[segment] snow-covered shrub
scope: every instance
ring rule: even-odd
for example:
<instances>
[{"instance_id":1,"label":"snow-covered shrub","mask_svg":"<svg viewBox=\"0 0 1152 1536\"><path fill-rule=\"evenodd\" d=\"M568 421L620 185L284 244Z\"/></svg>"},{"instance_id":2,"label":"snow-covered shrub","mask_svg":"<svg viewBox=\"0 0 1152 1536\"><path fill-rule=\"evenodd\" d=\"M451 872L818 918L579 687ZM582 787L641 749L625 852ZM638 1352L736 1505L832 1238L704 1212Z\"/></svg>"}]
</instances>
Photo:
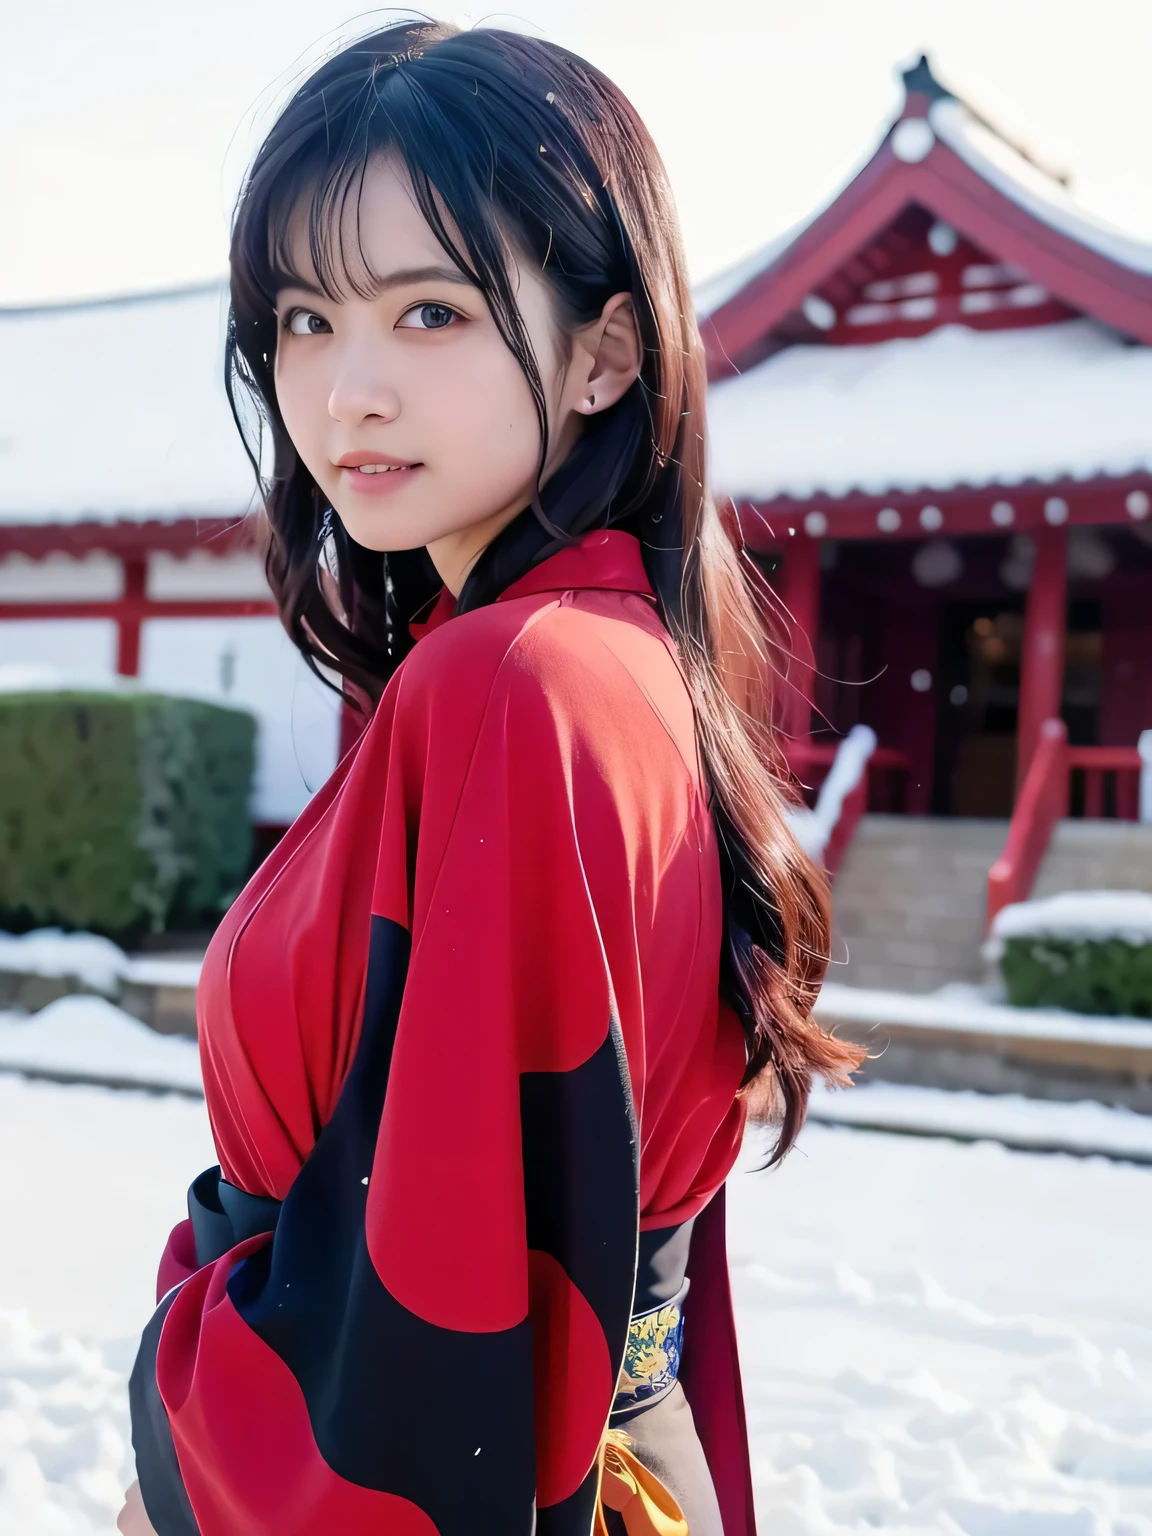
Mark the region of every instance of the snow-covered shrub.
<instances>
[{"instance_id":1,"label":"snow-covered shrub","mask_svg":"<svg viewBox=\"0 0 1152 1536\"><path fill-rule=\"evenodd\" d=\"M0 915L115 933L167 927L173 920L199 921L221 909L243 881L252 844L248 805L255 753L255 722L249 713L198 701L137 692L20 692L0 695Z\"/></svg>"},{"instance_id":2,"label":"snow-covered shrub","mask_svg":"<svg viewBox=\"0 0 1152 1536\"><path fill-rule=\"evenodd\" d=\"M1011 1003L1018 1006L1055 1007L1086 1013L1152 1017L1152 893L1090 891L1064 893L1050 898L1009 905L996 916L987 953L999 963Z\"/></svg>"}]
</instances>

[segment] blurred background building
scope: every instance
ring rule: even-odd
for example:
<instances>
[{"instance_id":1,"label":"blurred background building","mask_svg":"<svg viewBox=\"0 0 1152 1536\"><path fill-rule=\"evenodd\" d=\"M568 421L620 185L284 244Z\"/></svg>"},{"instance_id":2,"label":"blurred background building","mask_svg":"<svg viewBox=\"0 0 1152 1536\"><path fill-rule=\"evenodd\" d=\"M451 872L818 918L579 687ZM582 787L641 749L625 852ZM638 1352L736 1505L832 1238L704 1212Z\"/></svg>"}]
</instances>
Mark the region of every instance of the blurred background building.
<instances>
[{"instance_id":1,"label":"blurred background building","mask_svg":"<svg viewBox=\"0 0 1152 1536\"><path fill-rule=\"evenodd\" d=\"M198 696L252 710L260 725L253 817L269 831L287 825L335 765L340 705L304 667L280 626L244 514L253 504L254 479L225 399L222 361L228 297L223 281L176 291L106 301L0 311L0 680L99 685L121 676L162 691Z\"/></svg>"},{"instance_id":2,"label":"blurred background building","mask_svg":"<svg viewBox=\"0 0 1152 1536\"><path fill-rule=\"evenodd\" d=\"M999 860L990 909L1040 889L1146 886L1152 842L1141 843L1138 738L1152 719L1152 250L1078 210L1063 183L942 86L925 60L905 74L905 106L871 160L810 222L704 286L697 295L710 357L714 485L737 504L746 542L769 571L801 634L791 675L791 764L814 787L831 762L835 740L861 721L876 732L866 806L878 815L859 827L836 889L837 919L849 949L845 981L923 989L981 974L985 884ZM1066 824L1065 813L1094 822L1090 840ZM1014 816L1015 844L1006 850L1006 819Z\"/></svg>"},{"instance_id":3,"label":"blurred background building","mask_svg":"<svg viewBox=\"0 0 1152 1536\"><path fill-rule=\"evenodd\" d=\"M903 109L862 171L806 223L701 287L696 295L710 357L712 469L716 489L736 504L748 546L770 576L797 625L786 712L793 768L815 793L845 733L863 723L876 734L865 782L840 821L837 919L851 956L843 980L921 990L981 974L989 872L1000 867L991 909L1036 890L1140 885L1150 851L1131 862L1141 766L1136 743L1152 712L1152 249L1084 215L1062 182L938 82L925 59L906 73ZM254 818L274 837L333 767L341 740L338 702L305 670L280 628L246 523L254 481L225 401L221 364L227 296L223 282L161 294L0 312L0 668L72 682L134 677L147 686L249 707L260 722ZM1066 811L1095 825L1081 850ZM1013 813L1017 850L1002 861ZM1020 797L1036 767L1031 809Z\"/></svg>"}]
</instances>

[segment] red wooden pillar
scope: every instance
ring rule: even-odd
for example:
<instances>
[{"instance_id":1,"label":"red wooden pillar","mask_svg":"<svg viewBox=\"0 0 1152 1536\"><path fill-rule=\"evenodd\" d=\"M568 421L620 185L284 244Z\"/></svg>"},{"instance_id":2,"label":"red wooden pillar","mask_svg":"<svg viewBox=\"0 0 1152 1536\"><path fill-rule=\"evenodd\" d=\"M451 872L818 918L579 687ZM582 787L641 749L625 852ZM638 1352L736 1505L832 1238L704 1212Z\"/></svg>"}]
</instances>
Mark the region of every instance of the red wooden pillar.
<instances>
[{"instance_id":1,"label":"red wooden pillar","mask_svg":"<svg viewBox=\"0 0 1152 1536\"><path fill-rule=\"evenodd\" d=\"M1017 786L1018 792L1038 746L1044 721L1060 716L1064 670L1067 594L1066 561L1066 528L1060 526L1042 528L1033 534L1036 548L1035 566L1026 600L1021 659L1018 722Z\"/></svg>"},{"instance_id":2,"label":"red wooden pillar","mask_svg":"<svg viewBox=\"0 0 1152 1536\"><path fill-rule=\"evenodd\" d=\"M117 649L117 673L122 676L137 677L139 670L142 611L145 600L147 564L145 558L131 558L123 560L124 576L124 591L117 619L118 640Z\"/></svg>"},{"instance_id":3,"label":"red wooden pillar","mask_svg":"<svg viewBox=\"0 0 1152 1536\"><path fill-rule=\"evenodd\" d=\"M787 683L783 685L783 706L780 713L782 729L794 740L806 738L810 732L815 676L815 651L820 619L820 541L799 532L789 539L785 551L777 593L791 617L791 654Z\"/></svg>"}]
</instances>

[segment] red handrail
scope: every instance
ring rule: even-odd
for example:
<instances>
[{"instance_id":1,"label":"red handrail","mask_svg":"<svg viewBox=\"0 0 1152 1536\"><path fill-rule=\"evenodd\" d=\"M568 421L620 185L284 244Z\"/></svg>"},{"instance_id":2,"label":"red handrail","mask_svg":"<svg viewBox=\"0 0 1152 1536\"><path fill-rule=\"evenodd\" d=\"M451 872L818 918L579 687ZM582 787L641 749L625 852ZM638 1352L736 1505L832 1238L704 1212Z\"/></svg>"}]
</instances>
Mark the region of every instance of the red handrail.
<instances>
[{"instance_id":1,"label":"red handrail","mask_svg":"<svg viewBox=\"0 0 1152 1536\"><path fill-rule=\"evenodd\" d=\"M858 782L843 798L838 818L823 851L823 864L830 878L837 874L860 821L868 808L875 769L910 772L911 760L907 754L896 749L875 745L870 752L865 770ZM789 769L808 793L818 790L831 768L843 741L843 737L833 742L813 742L809 738L789 741L785 748Z\"/></svg>"},{"instance_id":2,"label":"red handrail","mask_svg":"<svg viewBox=\"0 0 1152 1536\"><path fill-rule=\"evenodd\" d=\"M1105 775L1115 774L1115 813L1119 819L1136 821L1139 817L1139 786L1142 762L1139 750L1136 746L1070 746L1067 752L1068 770L1082 770L1084 774L1084 796L1083 813L1086 818L1102 818L1105 811Z\"/></svg>"},{"instance_id":3,"label":"red handrail","mask_svg":"<svg viewBox=\"0 0 1152 1536\"><path fill-rule=\"evenodd\" d=\"M806 741L792 741L785 746L785 752L790 768L798 775L812 767L830 768L838 750L839 740L829 743ZM908 770L912 764L908 754L891 747L877 746L869 761L869 768Z\"/></svg>"},{"instance_id":4,"label":"red handrail","mask_svg":"<svg viewBox=\"0 0 1152 1536\"><path fill-rule=\"evenodd\" d=\"M869 790L869 777L867 769L857 784L844 798L839 816L824 851L824 865L829 877L834 878L837 874L860 821L867 809Z\"/></svg>"},{"instance_id":5,"label":"red handrail","mask_svg":"<svg viewBox=\"0 0 1152 1536\"><path fill-rule=\"evenodd\" d=\"M989 872L987 912L989 927L1002 907L1027 898L1057 822L1068 814L1069 771L1066 727L1061 719L1048 719L1041 727L1040 739L1016 803L1003 852Z\"/></svg>"},{"instance_id":6,"label":"red handrail","mask_svg":"<svg viewBox=\"0 0 1152 1536\"><path fill-rule=\"evenodd\" d=\"M1068 746L1068 767L1092 770L1126 772L1140 772L1141 758L1139 748L1135 746L1073 746Z\"/></svg>"}]
</instances>

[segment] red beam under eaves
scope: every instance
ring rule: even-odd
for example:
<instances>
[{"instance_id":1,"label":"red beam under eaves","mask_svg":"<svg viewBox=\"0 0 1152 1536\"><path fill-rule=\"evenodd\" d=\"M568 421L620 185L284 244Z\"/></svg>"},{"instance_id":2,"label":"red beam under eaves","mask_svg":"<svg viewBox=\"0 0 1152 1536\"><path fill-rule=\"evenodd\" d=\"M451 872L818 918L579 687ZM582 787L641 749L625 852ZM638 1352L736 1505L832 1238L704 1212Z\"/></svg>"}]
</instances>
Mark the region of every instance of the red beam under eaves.
<instances>
[{"instance_id":1,"label":"red beam under eaves","mask_svg":"<svg viewBox=\"0 0 1152 1536\"><path fill-rule=\"evenodd\" d=\"M223 555L255 544L259 525L253 517L187 518L169 520L52 522L0 524L0 556L19 553L36 559L58 551L77 555L97 550L123 556L141 555L155 551L183 554L194 549Z\"/></svg>"},{"instance_id":2,"label":"red beam under eaves","mask_svg":"<svg viewBox=\"0 0 1152 1536\"><path fill-rule=\"evenodd\" d=\"M978 535L1007 535L1060 526L1099 525L1152 527L1152 476L1144 475L1118 479L1010 486L1000 485L866 495L860 493L803 500L781 497L759 502L743 497L737 503L743 536L751 548L769 553L796 537L883 541Z\"/></svg>"}]
</instances>

